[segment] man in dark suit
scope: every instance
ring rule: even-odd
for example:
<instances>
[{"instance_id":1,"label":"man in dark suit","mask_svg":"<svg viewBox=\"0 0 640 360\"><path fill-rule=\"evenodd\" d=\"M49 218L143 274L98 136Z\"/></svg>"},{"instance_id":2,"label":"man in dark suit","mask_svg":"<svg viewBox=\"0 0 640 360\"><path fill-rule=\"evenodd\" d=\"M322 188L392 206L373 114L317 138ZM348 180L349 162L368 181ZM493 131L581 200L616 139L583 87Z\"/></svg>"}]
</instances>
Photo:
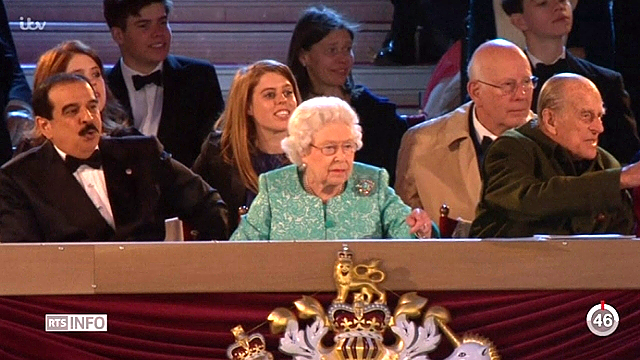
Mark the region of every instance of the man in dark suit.
<instances>
[{"instance_id":1,"label":"man in dark suit","mask_svg":"<svg viewBox=\"0 0 640 360\"><path fill-rule=\"evenodd\" d=\"M190 167L198 156L200 147L224 107L223 99L215 69L211 64L201 60L169 55L171 40L171 32L167 18L173 3L169 0L104 0L104 15L114 40L118 44L122 56L107 76L109 86L113 93L129 112L134 121L134 125L145 135L156 135L175 159Z\"/></svg>"},{"instance_id":2,"label":"man in dark suit","mask_svg":"<svg viewBox=\"0 0 640 360\"><path fill-rule=\"evenodd\" d=\"M85 78L70 74L58 74L48 79L34 91L33 100L36 124L48 140L42 145L18 156L0 168L0 242L64 242L87 241L164 240L164 218L177 215L200 233L199 239L223 239L228 237L227 208L217 192L196 175L165 152L155 138L143 136L112 138L101 138L102 123L94 90Z\"/></svg>"},{"instance_id":3,"label":"man in dark suit","mask_svg":"<svg viewBox=\"0 0 640 360\"><path fill-rule=\"evenodd\" d=\"M502 0L503 9L510 17L512 23L523 32L527 46L526 53L532 65L534 75L539 77L541 84L556 73L568 72L581 75L589 79L597 86L605 105L606 113L603 119L604 125L604 132L600 137L600 146L611 153L622 163L628 163L633 155L640 149L640 140L638 136L635 119L631 110L629 97L624 88L622 77L619 73L593 64L585 60L578 58L567 52L565 46L567 37L572 27L573 19L572 7L569 0L538 2L531 0ZM536 108L539 89L535 89L532 109Z\"/></svg>"}]
</instances>

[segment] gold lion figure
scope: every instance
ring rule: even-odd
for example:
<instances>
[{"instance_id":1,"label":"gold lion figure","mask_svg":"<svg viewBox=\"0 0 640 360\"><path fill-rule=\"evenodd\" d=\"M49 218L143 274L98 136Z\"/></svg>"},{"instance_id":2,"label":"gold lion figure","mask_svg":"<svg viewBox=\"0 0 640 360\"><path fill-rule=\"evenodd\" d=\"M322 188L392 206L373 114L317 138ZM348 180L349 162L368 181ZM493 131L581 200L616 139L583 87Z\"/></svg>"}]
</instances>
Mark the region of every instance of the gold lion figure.
<instances>
[{"instance_id":1,"label":"gold lion figure","mask_svg":"<svg viewBox=\"0 0 640 360\"><path fill-rule=\"evenodd\" d=\"M379 260L372 260L367 263L353 266L352 253L345 247L342 251L338 253L338 259L335 264L334 274L334 278L337 290L337 296L332 303L345 303L350 291L355 291L359 290L364 304L370 304L375 294L379 298L373 302L381 304L386 304L386 296L385 292L380 290L377 284L384 280L385 275L382 271L378 269Z\"/></svg>"}]
</instances>

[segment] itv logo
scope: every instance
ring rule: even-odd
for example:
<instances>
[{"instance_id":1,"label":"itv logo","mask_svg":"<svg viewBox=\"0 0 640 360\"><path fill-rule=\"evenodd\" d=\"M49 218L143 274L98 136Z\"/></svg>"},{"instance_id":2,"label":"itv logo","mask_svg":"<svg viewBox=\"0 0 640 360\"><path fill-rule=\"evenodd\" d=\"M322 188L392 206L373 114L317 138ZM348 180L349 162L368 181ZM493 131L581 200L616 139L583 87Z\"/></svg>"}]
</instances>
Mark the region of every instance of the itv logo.
<instances>
[{"instance_id":1,"label":"itv logo","mask_svg":"<svg viewBox=\"0 0 640 360\"><path fill-rule=\"evenodd\" d=\"M50 332L92 332L107 331L107 314L46 314L45 319L45 331Z\"/></svg>"},{"instance_id":2,"label":"itv logo","mask_svg":"<svg viewBox=\"0 0 640 360\"><path fill-rule=\"evenodd\" d=\"M20 19L19 26L21 30L44 30L46 23L46 21L41 22L37 21L31 21L33 20L29 17L26 18L26 22L23 20L25 20L23 16L21 16Z\"/></svg>"}]
</instances>

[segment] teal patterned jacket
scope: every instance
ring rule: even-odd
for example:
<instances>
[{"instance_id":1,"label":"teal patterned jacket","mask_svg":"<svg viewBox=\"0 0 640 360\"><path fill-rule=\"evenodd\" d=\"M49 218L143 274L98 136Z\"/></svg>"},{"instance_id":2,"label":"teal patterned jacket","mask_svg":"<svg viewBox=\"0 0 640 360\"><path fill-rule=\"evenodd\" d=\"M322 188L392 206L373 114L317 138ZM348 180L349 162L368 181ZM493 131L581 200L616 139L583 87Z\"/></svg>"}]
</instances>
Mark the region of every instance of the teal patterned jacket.
<instances>
[{"instance_id":1,"label":"teal patterned jacket","mask_svg":"<svg viewBox=\"0 0 640 360\"><path fill-rule=\"evenodd\" d=\"M259 192L248 213L243 216L240 224L229 240L303 240L350 239L414 238L405 220L411 211L388 185L389 176L385 169L354 162L352 174L348 180L344 192L324 204L321 199L308 193L304 190L298 170L294 164L262 174L259 178Z\"/></svg>"}]
</instances>

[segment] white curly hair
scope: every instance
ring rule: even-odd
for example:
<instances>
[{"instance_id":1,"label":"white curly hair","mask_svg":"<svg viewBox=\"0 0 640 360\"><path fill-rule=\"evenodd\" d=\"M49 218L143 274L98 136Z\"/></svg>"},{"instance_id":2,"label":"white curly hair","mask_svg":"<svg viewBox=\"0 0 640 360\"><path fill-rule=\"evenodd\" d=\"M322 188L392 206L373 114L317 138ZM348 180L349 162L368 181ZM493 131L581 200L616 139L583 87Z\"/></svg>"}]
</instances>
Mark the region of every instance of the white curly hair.
<instances>
[{"instance_id":1,"label":"white curly hair","mask_svg":"<svg viewBox=\"0 0 640 360\"><path fill-rule=\"evenodd\" d=\"M288 136L282 140L281 146L291 162L298 166L302 166L302 157L309 153L310 149L310 145L313 141L314 135L326 125L335 123L344 124L350 127L355 143L356 141L358 151L362 146L362 132L359 122L358 116L348 103L337 97L330 97L320 96L302 102L294 111L289 119L288 128Z\"/></svg>"}]
</instances>

